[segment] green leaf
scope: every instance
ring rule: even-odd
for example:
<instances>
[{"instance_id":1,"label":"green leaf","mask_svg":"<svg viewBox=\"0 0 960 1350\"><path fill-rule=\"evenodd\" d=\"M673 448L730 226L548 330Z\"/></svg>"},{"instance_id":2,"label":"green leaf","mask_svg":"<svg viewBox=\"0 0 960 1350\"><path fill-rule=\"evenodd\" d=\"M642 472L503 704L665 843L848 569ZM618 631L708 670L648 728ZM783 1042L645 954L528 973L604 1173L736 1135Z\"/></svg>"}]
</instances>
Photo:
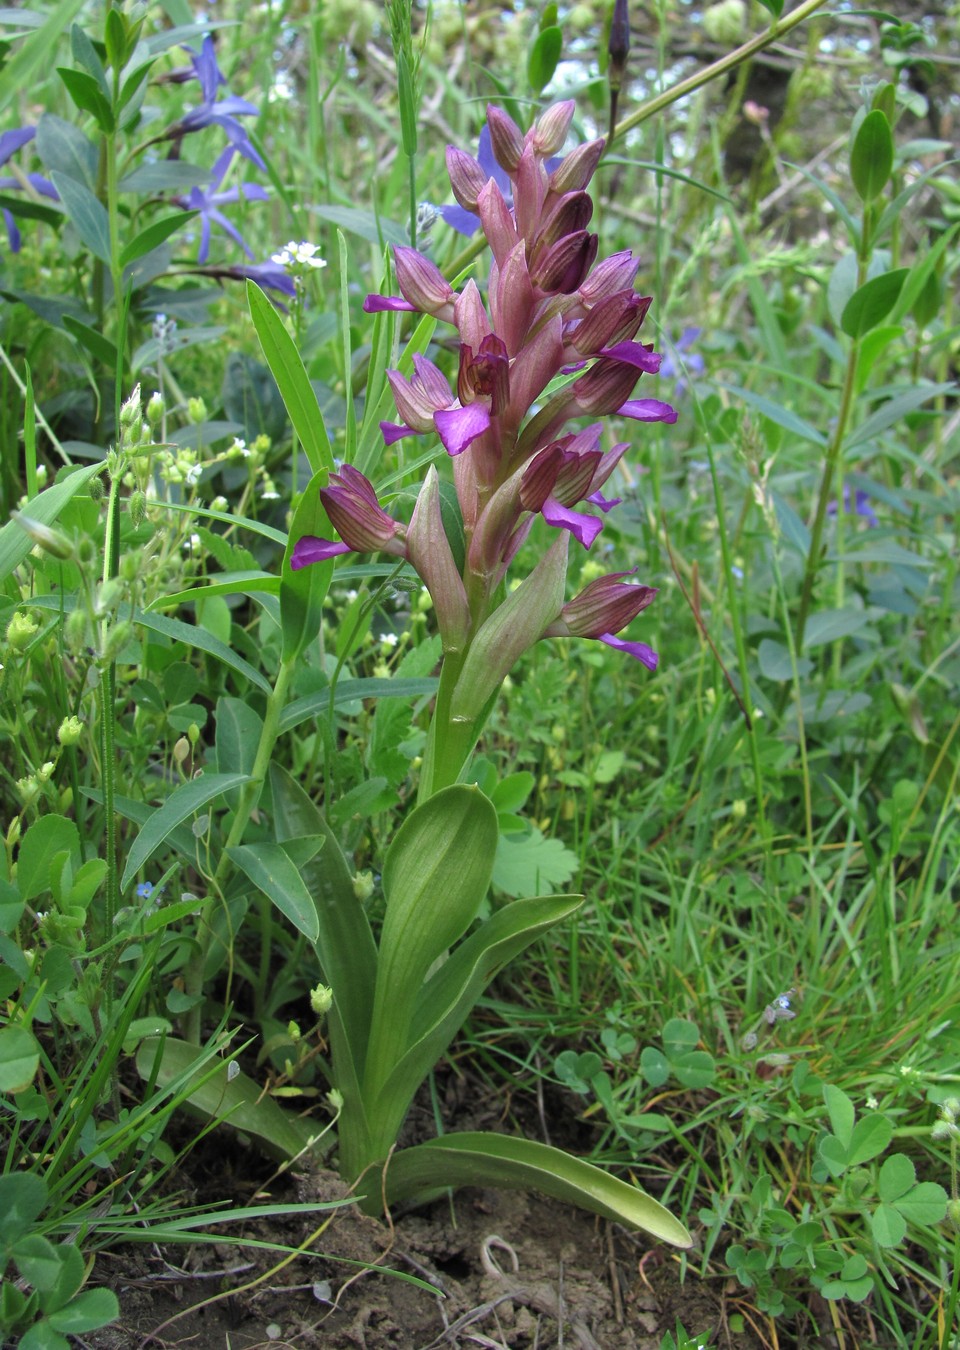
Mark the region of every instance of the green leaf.
<instances>
[{"instance_id":1,"label":"green leaf","mask_svg":"<svg viewBox=\"0 0 960 1350\"><path fill-rule=\"evenodd\" d=\"M804 650L813 648L846 638L863 628L869 623L870 617L864 610L848 606L843 608L819 611L811 615L804 636Z\"/></svg>"},{"instance_id":2,"label":"green leaf","mask_svg":"<svg viewBox=\"0 0 960 1350\"><path fill-rule=\"evenodd\" d=\"M851 178L855 189L864 203L870 203L882 192L889 180L892 171L894 148L890 125L884 113L878 108L866 115L858 130L850 156Z\"/></svg>"},{"instance_id":3,"label":"green leaf","mask_svg":"<svg viewBox=\"0 0 960 1350\"><path fill-rule=\"evenodd\" d=\"M553 889L568 882L579 869L579 859L559 839L548 839L535 827L530 827L528 831L500 836L497 843L492 876L493 884L512 897L529 897L538 895L546 889Z\"/></svg>"},{"instance_id":4,"label":"green leaf","mask_svg":"<svg viewBox=\"0 0 960 1350\"><path fill-rule=\"evenodd\" d=\"M888 1203L893 1203L916 1183L916 1172L913 1162L905 1155L897 1153L892 1155L883 1162L878 1175L878 1189L881 1200Z\"/></svg>"},{"instance_id":5,"label":"green leaf","mask_svg":"<svg viewBox=\"0 0 960 1350\"><path fill-rule=\"evenodd\" d=\"M0 1029L0 1092L18 1093L24 1091L30 1086L39 1067L39 1047L34 1035L24 1027L12 1025Z\"/></svg>"},{"instance_id":6,"label":"green leaf","mask_svg":"<svg viewBox=\"0 0 960 1350\"><path fill-rule=\"evenodd\" d=\"M103 468L102 464L93 464L74 470L25 504L22 509L22 513L44 525L53 525L68 502L88 484ZM34 541L13 521L8 521L0 530L0 582L6 579L30 552Z\"/></svg>"},{"instance_id":7,"label":"green leaf","mask_svg":"<svg viewBox=\"0 0 960 1350\"><path fill-rule=\"evenodd\" d=\"M358 236L379 247L385 244L409 245L409 238L407 229L393 221L375 215L370 211L357 208L324 204L316 204L312 209L313 215L347 232Z\"/></svg>"},{"instance_id":8,"label":"green leaf","mask_svg":"<svg viewBox=\"0 0 960 1350\"><path fill-rule=\"evenodd\" d=\"M910 388L884 403L847 437L845 444L847 450L868 442L888 427L898 422L906 415L917 410L932 399L955 390L956 386L950 382L936 384L922 384Z\"/></svg>"},{"instance_id":9,"label":"green leaf","mask_svg":"<svg viewBox=\"0 0 960 1350\"><path fill-rule=\"evenodd\" d=\"M240 773L248 776L252 771L263 726L262 719L247 701L235 698L221 697L216 704L216 768L219 773ZM231 809L235 809L239 801L239 788L225 797Z\"/></svg>"},{"instance_id":10,"label":"green leaf","mask_svg":"<svg viewBox=\"0 0 960 1350\"><path fill-rule=\"evenodd\" d=\"M268 695L272 692L269 682L258 670L238 655L229 647L198 626L139 610L134 611L134 621L143 627L191 647L202 650L230 667Z\"/></svg>"},{"instance_id":11,"label":"green leaf","mask_svg":"<svg viewBox=\"0 0 960 1350\"><path fill-rule=\"evenodd\" d=\"M333 472L334 462L329 440L316 397L295 344L273 306L259 287L247 281L247 296L249 311L266 361L279 389L288 414L302 445L313 475L324 469Z\"/></svg>"},{"instance_id":12,"label":"green leaf","mask_svg":"<svg viewBox=\"0 0 960 1350\"><path fill-rule=\"evenodd\" d=\"M757 655L760 672L764 678L780 682L792 680L793 672L789 647L773 639L763 638L759 645ZM797 657L797 675L802 678L812 670L812 662L809 658Z\"/></svg>"},{"instance_id":13,"label":"green leaf","mask_svg":"<svg viewBox=\"0 0 960 1350\"><path fill-rule=\"evenodd\" d=\"M192 210L183 210L153 222L133 238L122 250L120 256L120 267L124 268L134 261L148 253L167 240L172 234L197 213Z\"/></svg>"},{"instance_id":14,"label":"green leaf","mask_svg":"<svg viewBox=\"0 0 960 1350\"><path fill-rule=\"evenodd\" d=\"M0 70L0 110L5 111L12 101L36 85L38 77L45 78L53 64L53 53L64 32L75 16L84 6L86 0L62 0L44 16L43 25L25 40Z\"/></svg>"},{"instance_id":15,"label":"green leaf","mask_svg":"<svg viewBox=\"0 0 960 1350\"><path fill-rule=\"evenodd\" d=\"M879 325L894 307L908 273L908 269L903 268L883 273L866 282L855 291L844 307L840 320L843 331L854 340L859 340L871 330Z\"/></svg>"},{"instance_id":16,"label":"green leaf","mask_svg":"<svg viewBox=\"0 0 960 1350\"><path fill-rule=\"evenodd\" d=\"M416 1091L443 1054L492 979L507 964L551 928L575 912L583 904L583 896L550 896L519 900L498 911L477 930L469 935L450 955L424 985L417 1000L410 1035L410 1048L395 1066L369 1113L392 1143Z\"/></svg>"},{"instance_id":17,"label":"green leaf","mask_svg":"<svg viewBox=\"0 0 960 1350\"><path fill-rule=\"evenodd\" d=\"M960 223L941 234L930 248L922 251L909 270L908 276L900 293L894 312L894 319L899 320L914 309L931 279L936 283L936 270L941 258L960 230Z\"/></svg>"},{"instance_id":18,"label":"green leaf","mask_svg":"<svg viewBox=\"0 0 960 1350\"><path fill-rule=\"evenodd\" d=\"M161 1089L182 1080L186 1104L205 1119L223 1121L257 1140L264 1153L282 1160L292 1158L308 1147L316 1132L309 1124L282 1110L272 1098L264 1094L262 1086L242 1072L236 1072L235 1062L219 1064L211 1073L209 1050L172 1038L162 1040L151 1038L142 1043L136 1054L137 1071L145 1081L152 1081L155 1072L157 1084Z\"/></svg>"},{"instance_id":19,"label":"green leaf","mask_svg":"<svg viewBox=\"0 0 960 1350\"><path fill-rule=\"evenodd\" d=\"M69 313L63 313L63 327L84 346L96 360L100 361L110 370L115 370L117 365L117 352L115 344L100 331L82 322Z\"/></svg>"},{"instance_id":20,"label":"green leaf","mask_svg":"<svg viewBox=\"0 0 960 1350\"><path fill-rule=\"evenodd\" d=\"M305 535L332 539L334 534L319 494L319 489L327 484L328 470L324 468L314 474L299 503L290 526L289 539L282 563L280 582L280 601L282 644L281 660L285 663L298 659L309 644L316 639L320 629L323 604L333 575L334 560L309 565L294 571L290 565L295 544Z\"/></svg>"},{"instance_id":21,"label":"green leaf","mask_svg":"<svg viewBox=\"0 0 960 1350\"><path fill-rule=\"evenodd\" d=\"M106 209L84 184L58 171L52 171L50 178L59 195L64 207L82 242L95 256L109 266L111 261L109 223Z\"/></svg>"},{"instance_id":22,"label":"green leaf","mask_svg":"<svg viewBox=\"0 0 960 1350\"><path fill-rule=\"evenodd\" d=\"M153 599L147 607L147 612L160 609L174 608L186 603L192 603L207 597L235 595L279 594L280 578L272 574L252 569L233 573L216 575L226 579L213 581Z\"/></svg>"},{"instance_id":23,"label":"green leaf","mask_svg":"<svg viewBox=\"0 0 960 1350\"><path fill-rule=\"evenodd\" d=\"M49 1314L47 1320L56 1330L67 1334L76 1335L99 1329L118 1319L120 1315L119 1305L116 1295L106 1288L96 1288L82 1291L63 1308Z\"/></svg>"},{"instance_id":24,"label":"green leaf","mask_svg":"<svg viewBox=\"0 0 960 1350\"><path fill-rule=\"evenodd\" d=\"M23 1234L29 1232L47 1204L48 1193L46 1185L40 1177L31 1172L13 1172L0 1176L0 1212L3 1216L3 1239L11 1242Z\"/></svg>"},{"instance_id":25,"label":"green leaf","mask_svg":"<svg viewBox=\"0 0 960 1350\"><path fill-rule=\"evenodd\" d=\"M870 1223L873 1236L878 1245L886 1248L895 1247L902 1241L906 1234L907 1224L899 1210L882 1202L870 1216Z\"/></svg>"},{"instance_id":26,"label":"green leaf","mask_svg":"<svg viewBox=\"0 0 960 1350\"><path fill-rule=\"evenodd\" d=\"M827 437L811 424L797 414L752 391L718 382L717 386L747 403L773 422L803 439L822 447L827 445Z\"/></svg>"},{"instance_id":27,"label":"green leaf","mask_svg":"<svg viewBox=\"0 0 960 1350\"><path fill-rule=\"evenodd\" d=\"M316 943L319 937L319 926L315 903L292 859L281 844L262 842L254 844L237 846L228 849L229 857L311 943Z\"/></svg>"},{"instance_id":28,"label":"green leaf","mask_svg":"<svg viewBox=\"0 0 960 1350\"><path fill-rule=\"evenodd\" d=\"M76 824L62 815L49 814L34 822L27 831L22 840L18 857L17 880L20 896L25 901L30 901L50 889L50 864L56 854L65 851L79 862L80 855L80 838Z\"/></svg>"},{"instance_id":29,"label":"green leaf","mask_svg":"<svg viewBox=\"0 0 960 1350\"><path fill-rule=\"evenodd\" d=\"M529 53L527 71L529 84L535 95L539 96L552 79L558 65L562 51L562 31L559 26L553 25L541 29L532 45Z\"/></svg>"},{"instance_id":30,"label":"green leaf","mask_svg":"<svg viewBox=\"0 0 960 1350\"><path fill-rule=\"evenodd\" d=\"M141 830L130 851L121 881L121 890L130 884L140 869L175 828L209 802L234 788L251 781L249 774L224 774L204 772L201 776L178 786L160 807L155 810Z\"/></svg>"},{"instance_id":31,"label":"green leaf","mask_svg":"<svg viewBox=\"0 0 960 1350\"><path fill-rule=\"evenodd\" d=\"M363 699L392 698L409 699L431 697L436 691L438 683L436 678L371 678L364 679L342 680L337 683L333 699L333 707ZM287 732L312 717L326 717L331 701L329 689L291 702L282 712L280 718L280 732Z\"/></svg>"},{"instance_id":32,"label":"green leaf","mask_svg":"<svg viewBox=\"0 0 960 1350\"><path fill-rule=\"evenodd\" d=\"M48 1239L37 1233L22 1236L13 1247L12 1252L13 1258L23 1278L42 1293L48 1293L56 1289L61 1273L62 1265L56 1248Z\"/></svg>"},{"instance_id":33,"label":"green leaf","mask_svg":"<svg viewBox=\"0 0 960 1350\"><path fill-rule=\"evenodd\" d=\"M838 1138L844 1149L849 1147L854 1128L855 1110L850 1098L839 1088L831 1084L824 1084L823 1095L833 1132Z\"/></svg>"},{"instance_id":34,"label":"green leaf","mask_svg":"<svg viewBox=\"0 0 960 1350\"><path fill-rule=\"evenodd\" d=\"M92 115L101 131L108 134L115 130L113 112L110 102L104 95L97 81L90 73L70 68L58 67L57 71L70 97L77 108Z\"/></svg>"},{"instance_id":35,"label":"green leaf","mask_svg":"<svg viewBox=\"0 0 960 1350\"><path fill-rule=\"evenodd\" d=\"M124 18L119 10L112 8L107 11L104 23L104 42L109 62L116 72L120 72L126 63L128 55L127 48L127 30Z\"/></svg>"},{"instance_id":36,"label":"green leaf","mask_svg":"<svg viewBox=\"0 0 960 1350\"><path fill-rule=\"evenodd\" d=\"M895 1203L896 1208L908 1222L924 1226L932 1226L943 1221L946 1215L949 1197L945 1189L936 1182L920 1182L904 1195L898 1198Z\"/></svg>"},{"instance_id":37,"label":"green leaf","mask_svg":"<svg viewBox=\"0 0 960 1350\"><path fill-rule=\"evenodd\" d=\"M185 161L164 159L154 163L141 164L119 181L118 188L119 193L135 192L151 195L169 191L186 194L193 186L204 186L210 182L210 170Z\"/></svg>"},{"instance_id":38,"label":"green leaf","mask_svg":"<svg viewBox=\"0 0 960 1350\"><path fill-rule=\"evenodd\" d=\"M831 1176L835 1179L841 1177L847 1168L847 1149L835 1135L829 1135L821 1140L818 1150L818 1154Z\"/></svg>"},{"instance_id":39,"label":"green leaf","mask_svg":"<svg viewBox=\"0 0 960 1350\"><path fill-rule=\"evenodd\" d=\"M377 1093L409 1046L409 1035L420 990L431 966L460 938L475 917L489 885L498 834L497 814L491 802L476 788L456 784L437 793L408 816L390 844L383 866L383 886L386 902L364 1088L368 1101Z\"/></svg>"},{"instance_id":40,"label":"green leaf","mask_svg":"<svg viewBox=\"0 0 960 1350\"><path fill-rule=\"evenodd\" d=\"M479 1132L447 1135L392 1155L382 1179L387 1207L428 1192L465 1185L534 1190L600 1215L634 1230L646 1231L662 1241L684 1249L691 1245L691 1238L681 1223L645 1192L551 1146L528 1140ZM369 1207L380 1207L381 1175L367 1176L365 1198Z\"/></svg>"},{"instance_id":41,"label":"green leaf","mask_svg":"<svg viewBox=\"0 0 960 1350\"><path fill-rule=\"evenodd\" d=\"M323 836L326 842L320 853L301 867L301 877L315 903L320 931L316 946L325 981L334 991L335 1008L343 1028L344 1052L349 1055L355 1075L363 1072L376 976L377 952L367 917L354 892L352 874L339 845L317 807L285 768L274 762L269 775L276 838L279 844L305 837ZM338 1085L345 1067L336 1065Z\"/></svg>"},{"instance_id":42,"label":"green leaf","mask_svg":"<svg viewBox=\"0 0 960 1350\"><path fill-rule=\"evenodd\" d=\"M848 1166L857 1166L871 1160L887 1149L893 1136L893 1126L887 1117L878 1113L871 1113L860 1119L856 1124L851 1135L847 1152Z\"/></svg>"},{"instance_id":43,"label":"green leaf","mask_svg":"<svg viewBox=\"0 0 960 1350\"><path fill-rule=\"evenodd\" d=\"M23 1334L18 1343L19 1350L70 1350L69 1341L51 1326L45 1317L42 1321L36 1322Z\"/></svg>"}]
</instances>

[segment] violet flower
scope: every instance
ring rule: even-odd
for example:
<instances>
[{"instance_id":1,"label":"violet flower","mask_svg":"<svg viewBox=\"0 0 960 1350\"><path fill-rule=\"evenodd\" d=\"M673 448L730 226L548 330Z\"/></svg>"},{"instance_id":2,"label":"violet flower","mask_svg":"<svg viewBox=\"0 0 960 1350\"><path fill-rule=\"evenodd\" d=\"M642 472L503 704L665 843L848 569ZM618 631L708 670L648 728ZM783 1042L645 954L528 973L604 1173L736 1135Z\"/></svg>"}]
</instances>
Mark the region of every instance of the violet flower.
<instances>
[{"instance_id":1,"label":"violet flower","mask_svg":"<svg viewBox=\"0 0 960 1350\"><path fill-rule=\"evenodd\" d=\"M237 119L242 116L259 116L259 110L254 104L234 95L218 98L218 90L226 81L217 64L214 44L211 35L206 35L199 53L187 48L191 55L193 75L200 83L203 100L199 106L190 110L173 126L164 133L163 139L175 139L213 125L222 127L234 149L265 172L267 166L252 144L247 131Z\"/></svg>"},{"instance_id":2,"label":"violet flower","mask_svg":"<svg viewBox=\"0 0 960 1350\"><path fill-rule=\"evenodd\" d=\"M455 382L425 355L414 355L410 371L387 371L400 420L381 424L386 443L422 434L438 440L450 457L465 537L465 561L456 566L440 520L436 476L431 470L409 527L396 523L380 506L371 483L345 467L320 494L341 542L315 539L297 543L294 566L343 552L385 550L410 560L431 592L447 659L441 675L450 741L463 746L471 734L454 728L478 725L511 663L541 637L580 636L605 642L654 670L658 659L651 646L617 635L650 604L656 592L616 574L598 579L570 602L564 597L569 538L590 549L618 500L600 492L629 447L622 441L605 450L602 418L611 414L638 422L674 422L676 411L660 399L633 396L638 379L661 370L661 356L637 338L651 301L633 290L639 262L628 249L598 262L598 238L589 228L593 207L586 189L603 153L603 140L579 146L562 160L554 159L568 132L575 105L571 101L548 108L525 135L503 111L490 107L478 159L450 146L446 161L458 207L480 223L493 257L485 301L473 279L456 293L432 261L412 248L395 249L398 296L368 296L364 309L428 313L456 329L458 360ZM557 535L530 575L501 598L498 587L538 517ZM445 754L444 769L431 772L432 791L453 772L455 755Z\"/></svg>"},{"instance_id":3,"label":"violet flower","mask_svg":"<svg viewBox=\"0 0 960 1350\"><path fill-rule=\"evenodd\" d=\"M863 489L856 489L851 508L851 496L849 483L843 483L843 501L845 514L854 514L866 519L868 523L868 528L873 528L879 525L878 517L870 504L869 493ZM827 514L834 517L838 514L839 502L835 499L827 504Z\"/></svg>"},{"instance_id":4,"label":"violet flower","mask_svg":"<svg viewBox=\"0 0 960 1350\"><path fill-rule=\"evenodd\" d=\"M693 326L685 328L675 343L666 343L667 348L660 370L661 378L675 380L675 394L679 398L687 388L687 375L701 375L705 369L705 362L703 356L690 350L701 334L702 328ZM682 361L676 360L678 356L683 357Z\"/></svg>"},{"instance_id":5,"label":"violet flower","mask_svg":"<svg viewBox=\"0 0 960 1350\"><path fill-rule=\"evenodd\" d=\"M229 145L219 156L212 169L209 188L192 187L188 195L175 198L180 207L199 212L201 224L201 242L197 257L200 264L205 264L209 256L211 226L214 222L237 243L252 262L255 256L237 229L219 208L223 205L235 203L239 200L269 200L269 193L260 185L246 183L223 190L218 190L236 151L235 145Z\"/></svg>"},{"instance_id":6,"label":"violet flower","mask_svg":"<svg viewBox=\"0 0 960 1350\"><path fill-rule=\"evenodd\" d=\"M27 126L0 133L0 166L6 164L16 152L35 138L36 126ZM21 246L21 235L14 214L7 208L3 208L2 213L6 227L8 242L11 253L19 253ZM36 193L58 202L59 196L51 182L38 173L27 173L24 177ZM25 184L19 176L0 176L0 191L22 190Z\"/></svg>"}]
</instances>

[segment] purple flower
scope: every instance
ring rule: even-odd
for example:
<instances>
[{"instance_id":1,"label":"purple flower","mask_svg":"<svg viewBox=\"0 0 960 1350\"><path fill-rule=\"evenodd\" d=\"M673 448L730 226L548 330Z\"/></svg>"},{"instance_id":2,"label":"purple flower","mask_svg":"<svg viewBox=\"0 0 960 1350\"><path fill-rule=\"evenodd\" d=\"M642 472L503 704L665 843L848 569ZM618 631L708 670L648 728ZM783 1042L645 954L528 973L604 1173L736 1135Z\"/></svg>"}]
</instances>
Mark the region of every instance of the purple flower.
<instances>
[{"instance_id":1,"label":"purple flower","mask_svg":"<svg viewBox=\"0 0 960 1350\"><path fill-rule=\"evenodd\" d=\"M213 38L207 34L199 53L187 48L191 55L194 76L200 83L203 101L198 107L189 111L164 134L164 139L173 139L215 125L222 127L235 150L265 171L266 165L250 141L248 133L237 119L241 116L259 116L259 109L247 100L231 95L218 99L218 90L226 81L217 64Z\"/></svg>"},{"instance_id":2,"label":"purple flower","mask_svg":"<svg viewBox=\"0 0 960 1350\"><path fill-rule=\"evenodd\" d=\"M866 519L868 523L868 528L878 527L879 523L878 518L871 505L868 492L863 489L856 489L852 513ZM844 482L843 493L844 513L851 514L850 484ZM837 499L828 503L827 510L828 514L835 517L838 513L839 505Z\"/></svg>"},{"instance_id":3,"label":"purple flower","mask_svg":"<svg viewBox=\"0 0 960 1350\"><path fill-rule=\"evenodd\" d=\"M0 133L0 166L6 164L10 158L27 144L34 139L37 130L33 125ZM9 247L12 253L19 253L21 245L21 235L14 215L8 208L3 208L2 212L6 227ZM59 197L54 187L47 179L36 173L28 173L25 177L35 192L56 201ZM5 176L0 179L0 191L21 190L24 185L22 179L15 176Z\"/></svg>"},{"instance_id":4,"label":"purple flower","mask_svg":"<svg viewBox=\"0 0 960 1350\"><path fill-rule=\"evenodd\" d=\"M483 183L493 178L508 204L512 204L512 185L508 175L493 156L490 127L486 123L480 133L478 151L474 164L480 167ZM472 236L480 227L480 220L475 210L459 204L439 207L440 214L446 223L463 236ZM450 169L456 196L458 183L463 182L470 169L467 165L459 161L457 157L462 156L464 162L471 158L452 146L453 160L459 175L454 180L454 170ZM448 167L451 163L451 156L448 150Z\"/></svg>"},{"instance_id":5,"label":"purple flower","mask_svg":"<svg viewBox=\"0 0 960 1350\"><path fill-rule=\"evenodd\" d=\"M628 653L652 670L657 669L658 655L646 644L614 636L651 603L657 592L653 588L624 582L622 578L634 573L616 573L602 577L591 583L571 601L564 605L559 618L547 628L544 636L576 636L600 640L610 647Z\"/></svg>"},{"instance_id":6,"label":"purple flower","mask_svg":"<svg viewBox=\"0 0 960 1350\"><path fill-rule=\"evenodd\" d=\"M206 263L209 255L211 225L215 223L240 245L250 260L255 256L236 228L218 207L241 200L269 200L269 193L262 187L255 184L244 184L221 191L217 191L234 156L237 147L230 145L219 156L213 167L209 188L192 187L188 196L176 198L177 202L186 209L198 211L201 221L201 242L198 254L198 261L201 265Z\"/></svg>"},{"instance_id":7,"label":"purple flower","mask_svg":"<svg viewBox=\"0 0 960 1350\"><path fill-rule=\"evenodd\" d=\"M331 474L328 486L320 490L321 502L343 542L330 541L313 536L304 536L295 545L290 561L292 569L297 570L312 563L326 561L338 555L352 551L364 553L384 551L406 558L405 530L380 507L374 488L366 477L350 465L344 465L339 472Z\"/></svg>"},{"instance_id":8,"label":"purple flower","mask_svg":"<svg viewBox=\"0 0 960 1350\"><path fill-rule=\"evenodd\" d=\"M675 343L666 343L666 352L659 372L662 378L676 380L675 393L679 398L687 387L686 375L701 375L705 369L704 357L690 350L699 337L702 331L701 327L689 327L684 329ZM677 362L678 355L686 358L681 362Z\"/></svg>"},{"instance_id":9,"label":"purple flower","mask_svg":"<svg viewBox=\"0 0 960 1350\"><path fill-rule=\"evenodd\" d=\"M214 274L242 279L250 279L262 288L270 288L281 292L292 298L297 294L294 282L284 266L269 259L264 262L221 269L217 269Z\"/></svg>"}]
</instances>

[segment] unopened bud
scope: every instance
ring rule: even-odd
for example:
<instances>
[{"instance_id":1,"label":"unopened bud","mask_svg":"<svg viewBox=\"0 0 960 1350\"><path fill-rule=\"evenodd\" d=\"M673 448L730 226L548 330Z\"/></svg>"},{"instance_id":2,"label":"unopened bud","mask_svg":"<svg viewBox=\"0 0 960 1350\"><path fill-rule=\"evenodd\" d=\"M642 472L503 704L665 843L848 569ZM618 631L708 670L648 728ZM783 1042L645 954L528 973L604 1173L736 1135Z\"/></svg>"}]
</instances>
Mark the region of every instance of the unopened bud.
<instances>
[{"instance_id":1,"label":"unopened bud","mask_svg":"<svg viewBox=\"0 0 960 1350\"><path fill-rule=\"evenodd\" d=\"M188 398L187 407L188 420L195 425L199 424L207 420L208 416L208 410L204 400L199 397Z\"/></svg>"},{"instance_id":2,"label":"unopened bud","mask_svg":"<svg viewBox=\"0 0 960 1350\"><path fill-rule=\"evenodd\" d=\"M175 763L182 765L190 755L190 745L188 740L185 736L181 736L174 744L172 752Z\"/></svg>"},{"instance_id":3,"label":"unopened bud","mask_svg":"<svg viewBox=\"0 0 960 1350\"><path fill-rule=\"evenodd\" d=\"M154 427L160 423L164 414L165 408L163 396L158 392L154 392L147 405L146 414L149 424Z\"/></svg>"},{"instance_id":4,"label":"unopened bud","mask_svg":"<svg viewBox=\"0 0 960 1350\"><path fill-rule=\"evenodd\" d=\"M121 408L120 417L120 427L127 429L139 424L141 416L141 398L140 387L139 383Z\"/></svg>"},{"instance_id":5,"label":"unopened bud","mask_svg":"<svg viewBox=\"0 0 960 1350\"><path fill-rule=\"evenodd\" d=\"M362 904L369 900L374 890L374 883L372 873L367 871L355 874L352 880L352 884L355 897Z\"/></svg>"},{"instance_id":6,"label":"unopened bud","mask_svg":"<svg viewBox=\"0 0 960 1350\"><path fill-rule=\"evenodd\" d=\"M39 625L31 616L24 612L18 610L10 620L6 630L6 641L13 650L22 652L28 647L39 630Z\"/></svg>"},{"instance_id":7,"label":"unopened bud","mask_svg":"<svg viewBox=\"0 0 960 1350\"><path fill-rule=\"evenodd\" d=\"M535 127L533 142L536 153L546 158L556 154L562 147L567 135L576 107L574 100L568 100L554 104L545 110L537 120Z\"/></svg>"},{"instance_id":8,"label":"unopened bud","mask_svg":"<svg viewBox=\"0 0 960 1350\"><path fill-rule=\"evenodd\" d=\"M291 1040L295 1042L300 1041L302 1034L300 1027L295 1021L291 1020L287 1026L287 1033Z\"/></svg>"},{"instance_id":9,"label":"unopened bud","mask_svg":"<svg viewBox=\"0 0 960 1350\"><path fill-rule=\"evenodd\" d=\"M507 172L515 172L519 164L524 148L524 137L520 130L509 115L494 105L487 105L487 120L491 138L491 145L495 159Z\"/></svg>"},{"instance_id":10,"label":"unopened bud","mask_svg":"<svg viewBox=\"0 0 960 1350\"><path fill-rule=\"evenodd\" d=\"M145 519L147 502L146 495L142 490L138 489L131 494L128 504L130 516L135 528L139 529Z\"/></svg>"},{"instance_id":11,"label":"unopened bud","mask_svg":"<svg viewBox=\"0 0 960 1350\"><path fill-rule=\"evenodd\" d=\"M478 195L488 181L488 176L477 161L470 155L454 146L448 146L446 152L446 161L453 194L460 206L469 211L476 212Z\"/></svg>"},{"instance_id":12,"label":"unopened bud","mask_svg":"<svg viewBox=\"0 0 960 1350\"><path fill-rule=\"evenodd\" d=\"M71 543L63 535L44 524L20 512L14 511L10 513L33 543L51 555L61 560L70 560L74 553Z\"/></svg>"},{"instance_id":13,"label":"unopened bud","mask_svg":"<svg viewBox=\"0 0 960 1350\"><path fill-rule=\"evenodd\" d=\"M81 738L83 731L83 724L77 716L70 716L63 719L57 733L57 739L62 746L71 746L76 744Z\"/></svg>"},{"instance_id":14,"label":"unopened bud","mask_svg":"<svg viewBox=\"0 0 960 1350\"><path fill-rule=\"evenodd\" d=\"M101 658L104 664L109 664L118 660L120 654L133 635L134 631L133 624L127 620L123 620L112 625L109 629L102 649Z\"/></svg>"},{"instance_id":15,"label":"unopened bud","mask_svg":"<svg viewBox=\"0 0 960 1350\"><path fill-rule=\"evenodd\" d=\"M333 989L321 984L310 991L310 1005L313 1012L317 1017L322 1017L328 1012L333 1003Z\"/></svg>"}]
</instances>

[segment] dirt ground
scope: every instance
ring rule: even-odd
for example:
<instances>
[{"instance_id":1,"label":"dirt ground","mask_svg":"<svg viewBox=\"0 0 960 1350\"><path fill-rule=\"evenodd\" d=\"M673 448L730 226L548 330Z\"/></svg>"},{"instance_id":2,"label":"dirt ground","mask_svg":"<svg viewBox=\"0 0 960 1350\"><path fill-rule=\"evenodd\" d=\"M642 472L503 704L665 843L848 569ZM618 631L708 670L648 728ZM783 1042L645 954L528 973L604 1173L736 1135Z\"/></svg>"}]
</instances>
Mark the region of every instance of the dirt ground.
<instances>
[{"instance_id":1,"label":"dirt ground","mask_svg":"<svg viewBox=\"0 0 960 1350\"><path fill-rule=\"evenodd\" d=\"M294 1259L229 1243L158 1251L145 1246L99 1257L96 1272L118 1292L122 1321L83 1342L96 1350L131 1350L135 1347L189 1347L193 1350L247 1350L262 1346L333 1350L430 1350L466 1346L583 1350L660 1350L662 1336L680 1320L689 1332L708 1335L710 1347L759 1347L766 1342L749 1332L730 1333L728 1318L737 1309L722 1281L713 1286L691 1274L681 1284L679 1255L556 1202L519 1192L465 1191L387 1224L363 1216L352 1206L331 1211L329 1226ZM305 1222L302 1214L274 1220L266 1234L251 1226L243 1235L299 1247L327 1215ZM326 1201L346 1194L332 1173L303 1175L287 1195L274 1194L274 1200ZM376 1272L349 1263L377 1263Z\"/></svg>"}]
</instances>

